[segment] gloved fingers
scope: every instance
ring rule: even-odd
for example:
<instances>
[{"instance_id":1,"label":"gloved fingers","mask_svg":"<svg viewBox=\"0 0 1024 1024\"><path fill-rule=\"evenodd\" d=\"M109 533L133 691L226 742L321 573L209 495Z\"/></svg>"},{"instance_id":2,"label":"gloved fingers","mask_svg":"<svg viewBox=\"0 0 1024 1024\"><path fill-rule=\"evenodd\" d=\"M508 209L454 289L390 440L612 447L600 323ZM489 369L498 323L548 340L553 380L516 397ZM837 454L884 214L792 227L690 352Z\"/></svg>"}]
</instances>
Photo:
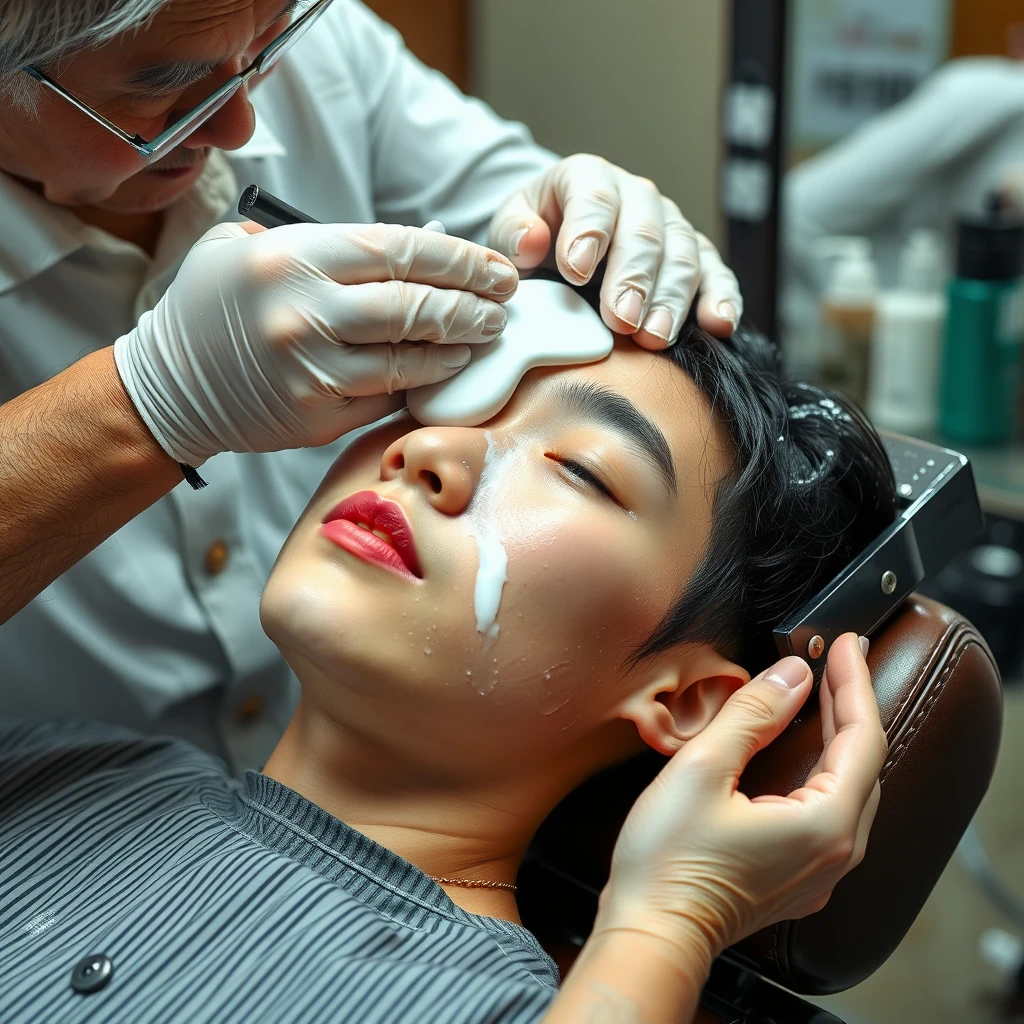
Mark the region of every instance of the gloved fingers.
<instances>
[{"instance_id":1,"label":"gloved fingers","mask_svg":"<svg viewBox=\"0 0 1024 1024\"><path fill-rule=\"evenodd\" d=\"M666 253L666 206L658 189L649 180L619 171L618 186L621 203L617 225L609 247L606 271L601 291L601 313L606 324L617 333L634 335L644 322L651 307L656 282L663 268L665 276L661 295L657 299L658 308L668 307L672 313L672 322L681 322L680 305L685 300L688 308L689 294L685 287L680 292L680 281L694 276L693 265L696 261L696 247L692 240L692 230L680 216L673 224L672 252ZM663 261L667 254L673 259L669 265ZM684 225L691 237L687 243Z\"/></svg>"},{"instance_id":2,"label":"gloved fingers","mask_svg":"<svg viewBox=\"0 0 1024 1024\"><path fill-rule=\"evenodd\" d=\"M772 742L794 718L810 692L812 675L806 663L797 657L786 657L736 690L708 726L684 746L677 757L688 765L687 770L693 770L696 762L702 775L709 780L733 786L754 754Z\"/></svg>"},{"instance_id":3,"label":"gloved fingers","mask_svg":"<svg viewBox=\"0 0 1024 1024\"><path fill-rule=\"evenodd\" d=\"M834 796L847 817L856 823L878 779L887 756L887 744L868 669L855 633L845 634L834 642L828 655L827 682L831 695L835 735L822 752L820 773L808 780L807 786Z\"/></svg>"},{"instance_id":4,"label":"gloved fingers","mask_svg":"<svg viewBox=\"0 0 1024 1024\"><path fill-rule=\"evenodd\" d=\"M560 273L572 284L581 285L590 280L599 264L612 248L622 212L623 198L620 187L632 176L601 158L581 153L562 161L550 178L550 203L562 215L555 243L555 262ZM546 197L541 195L542 209Z\"/></svg>"},{"instance_id":5,"label":"gloved fingers","mask_svg":"<svg viewBox=\"0 0 1024 1024\"><path fill-rule=\"evenodd\" d=\"M324 277L340 284L354 285L395 280L427 284L439 288L468 292L497 301L505 301L513 295L518 285L518 272L508 259L499 253L462 238L419 228L384 224L362 225L323 225L299 224L279 227L258 239L269 253L303 259Z\"/></svg>"},{"instance_id":6,"label":"gloved fingers","mask_svg":"<svg viewBox=\"0 0 1024 1024\"><path fill-rule=\"evenodd\" d=\"M216 225L203 234L199 240L194 243L193 249L214 243L221 243L230 240L245 238L252 234L243 223L224 222ZM252 227L259 228L258 224Z\"/></svg>"},{"instance_id":7,"label":"gloved fingers","mask_svg":"<svg viewBox=\"0 0 1024 1024\"><path fill-rule=\"evenodd\" d=\"M581 285L589 281L600 261L606 254L618 219L620 203L617 177L626 175L600 157L579 154L564 159L527 187L515 194L501 206L492 221L491 239L496 249L511 254L518 267L535 267L548 256L552 237L557 236L555 244L555 263L560 273L572 284Z\"/></svg>"},{"instance_id":8,"label":"gloved fingers","mask_svg":"<svg viewBox=\"0 0 1024 1024\"><path fill-rule=\"evenodd\" d=\"M661 265L641 328L632 337L642 347L652 350L664 349L675 342L689 311L697 290L700 273L698 235L674 202L662 196L664 216L664 248Z\"/></svg>"},{"instance_id":9,"label":"gloved fingers","mask_svg":"<svg viewBox=\"0 0 1024 1024\"><path fill-rule=\"evenodd\" d=\"M429 344L399 343L380 343L348 347L339 347L330 362L320 367L325 388L352 398L383 395L440 382L452 376L469 361L470 349L463 345L441 347Z\"/></svg>"},{"instance_id":10,"label":"gloved fingers","mask_svg":"<svg viewBox=\"0 0 1024 1024\"><path fill-rule=\"evenodd\" d=\"M727 267L714 244L705 235L696 233L700 257L700 296L697 309L698 324L707 332L717 337L726 338L732 335L743 314L743 301L737 278L731 269Z\"/></svg>"},{"instance_id":11,"label":"gloved fingers","mask_svg":"<svg viewBox=\"0 0 1024 1024\"><path fill-rule=\"evenodd\" d=\"M354 345L370 345L388 342L425 341L445 345L489 342L503 331L507 322L507 313L502 305L466 291L451 290L401 281L389 281L347 286L329 291L317 312L336 340Z\"/></svg>"},{"instance_id":12,"label":"gloved fingers","mask_svg":"<svg viewBox=\"0 0 1024 1024\"><path fill-rule=\"evenodd\" d=\"M520 269L531 269L541 264L547 256L551 247L553 235L561 221L561 211L554 202L545 174L525 188L516 192L501 204L491 220L488 243L491 248L509 257L513 264ZM547 197L542 208L541 196Z\"/></svg>"},{"instance_id":13,"label":"gloved fingers","mask_svg":"<svg viewBox=\"0 0 1024 1024\"><path fill-rule=\"evenodd\" d=\"M374 422L405 407L405 395L400 392L349 399L340 399L334 409L329 413L319 413L318 418L318 429L311 432L310 445L317 446L329 443L349 432Z\"/></svg>"}]
</instances>

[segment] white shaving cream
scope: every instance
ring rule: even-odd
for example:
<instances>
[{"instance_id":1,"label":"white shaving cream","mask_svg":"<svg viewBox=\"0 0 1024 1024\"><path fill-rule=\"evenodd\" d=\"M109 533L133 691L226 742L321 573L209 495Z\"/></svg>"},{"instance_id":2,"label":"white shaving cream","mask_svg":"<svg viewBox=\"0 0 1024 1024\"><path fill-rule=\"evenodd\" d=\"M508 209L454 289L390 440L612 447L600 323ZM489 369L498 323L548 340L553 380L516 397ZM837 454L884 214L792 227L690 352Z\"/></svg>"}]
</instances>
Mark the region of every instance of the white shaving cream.
<instances>
[{"instance_id":1,"label":"white shaving cream","mask_svg":"<svg viewBox=\"0 0 1024 1024\"><path fill-rule=\"evenodd\" d=\"M501 482L517 456L516 449L500 451L489 431L484 431L487 447L482 471L471 503L465 515L466 530L477 542L479 559L474 592L474 606L478 631L493 638L497 637L499 629L497 618L504 584L507 580L507 556L498 527Z\"/></svg>"}]
</instances>

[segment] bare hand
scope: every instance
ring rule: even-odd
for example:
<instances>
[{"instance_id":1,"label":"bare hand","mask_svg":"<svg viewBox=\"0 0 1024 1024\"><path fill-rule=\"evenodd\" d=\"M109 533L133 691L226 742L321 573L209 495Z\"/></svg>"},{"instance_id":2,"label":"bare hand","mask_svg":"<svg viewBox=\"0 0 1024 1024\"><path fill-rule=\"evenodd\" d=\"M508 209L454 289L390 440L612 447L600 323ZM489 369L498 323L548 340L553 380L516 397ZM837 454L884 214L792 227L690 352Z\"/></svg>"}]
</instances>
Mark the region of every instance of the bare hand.
<instances>
[{"instance_id":1,"label":"bare hand","mask_svg":"<svg viewBox=\"0 0 1024 1024\"><path fill-rule=\"evenodd\" d=\"M751 757L778 736L795 715L811 691L811 672L799 658L786 658L737 691L703 733L683 746L636 802L620 834L594 932L624 928L651 933L692 953L695 947L712 957L749 934L775 922L801 917L824 908L838 880L862 860L880 795L878 777L888 752L869 673L855 633L834 642L820 691L823 752L802 787L786 796L745 797L736 786ZM789 677L790 686L775 680Z\"/></svg>"}]
</instances>

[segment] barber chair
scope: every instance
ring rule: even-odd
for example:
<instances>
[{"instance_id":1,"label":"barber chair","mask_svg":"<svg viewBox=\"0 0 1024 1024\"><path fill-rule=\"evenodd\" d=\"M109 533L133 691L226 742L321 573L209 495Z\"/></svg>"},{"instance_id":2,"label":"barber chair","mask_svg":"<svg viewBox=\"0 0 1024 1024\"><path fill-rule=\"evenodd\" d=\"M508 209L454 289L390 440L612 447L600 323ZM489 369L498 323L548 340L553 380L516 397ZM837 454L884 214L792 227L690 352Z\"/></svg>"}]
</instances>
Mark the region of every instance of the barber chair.
<instances>
[{"instance_id":1,"label":"barber chair","mask_svg":"<svg viewBox=\"0 0 1024 1024\"><path fill-rule=\"evenodd\" d=\"M825 909L806 918L778 923L751 936L716 960L702 999L701 1021L735 1024L843 1024L836 1016L798 997L837 993L863 981L887 959L907 932L956 848L990 783L1001 735L1002 701L999 673L989 648L971 624L950 608L911 592L887 610L877 628L847 608L849 626L872 637L868 661L890 750L881 774L881 799L863 862L840 881ZM576 790L550 815L537 836L520 875L520 908L523 918L565 972L590 931L620 826L635 799L664 762L652 754L610 770ZM796 721L750 764L740 783L746 794L787 793L799 787L820 754L821 740L816 696L812 696ZM918 547L927 566L929 539L918 518ZM951 543L943 561L972 539L969 531ZM860 561L874 574L880 566L870 556ZM791 624L785 635L802 637L799 622ZM957 495L957 508L964 508L965 490ZM830 618L819 604L817 622ZM948 510L937 521L949 523Z\"/></svg>"}]
</instances>

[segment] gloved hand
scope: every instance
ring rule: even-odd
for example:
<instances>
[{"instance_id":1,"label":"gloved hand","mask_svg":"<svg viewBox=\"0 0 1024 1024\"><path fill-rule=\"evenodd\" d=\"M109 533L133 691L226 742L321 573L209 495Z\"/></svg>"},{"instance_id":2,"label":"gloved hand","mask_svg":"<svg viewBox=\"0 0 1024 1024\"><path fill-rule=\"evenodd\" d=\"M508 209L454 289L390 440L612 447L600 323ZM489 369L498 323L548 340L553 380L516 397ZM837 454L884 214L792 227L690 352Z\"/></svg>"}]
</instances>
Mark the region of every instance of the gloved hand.
<instances>
[{"instance_id":1,"label":"gloved hand","mask_svg":"<svg viewBox=\"0 0 1024 1024\"><path fill-rule=\"evenodd\" d=\"M601 314L608 328L631 336L644 348L661 349L675 341L699 287L701 292L697 317L700 326L720 338L731 335L742 314L743 304L737 280L712 243L688 223L675 203L663 196L652 182L634 175L596 156L579 154L560 161L506 201L491 220L489 245L510 257L519 269L534 268L547 259L555 234L554 257L556 267L570 283L578 285L588 282L607 253L607 268L601 291Z\"/></svg>"},{"instance_id":2,"label":"gloved hand","mask_svg":"<svg viewBox=\"0 0 1024 1024\"><path fill-rule=\"evenodd\" d=\"M507 317L501 304L517 289L518 272L503 256L467 241L422 229L383 225L292 225L264 231L254 225L222 224L209 231L192 249L165 295L114 348L116 365L130 397L157 441L174 460L196 467L221 451L260 452L325 444L400 407L404 400L393 392L446 380L469 360L468 344L490 341L504 329Z\"/></svg>"},{"instance_id":3,"label":"gloved hand","mask_svg":"<svg viewBox=\"0 0 1024 1024\"><path fill-rule=\"evenodd\" d=\"M855 633L833 643L820 693L824 751L802 787L787 796L763 796L749 799L736 789L738 779L754 753L772 741L794 717L811 690L811 672L799 658L786 658L735 692L709 726L677 752L632 808L616 845L610 879L602 895L595 933L623 928L644 932L684 950L690 964L695 956L713 958L731 944L769 924L806 915L823 908L838 880L862 859L880 795L878 777L886 756L886 744L868 670Z\"/></svg>"}]
</instances>

